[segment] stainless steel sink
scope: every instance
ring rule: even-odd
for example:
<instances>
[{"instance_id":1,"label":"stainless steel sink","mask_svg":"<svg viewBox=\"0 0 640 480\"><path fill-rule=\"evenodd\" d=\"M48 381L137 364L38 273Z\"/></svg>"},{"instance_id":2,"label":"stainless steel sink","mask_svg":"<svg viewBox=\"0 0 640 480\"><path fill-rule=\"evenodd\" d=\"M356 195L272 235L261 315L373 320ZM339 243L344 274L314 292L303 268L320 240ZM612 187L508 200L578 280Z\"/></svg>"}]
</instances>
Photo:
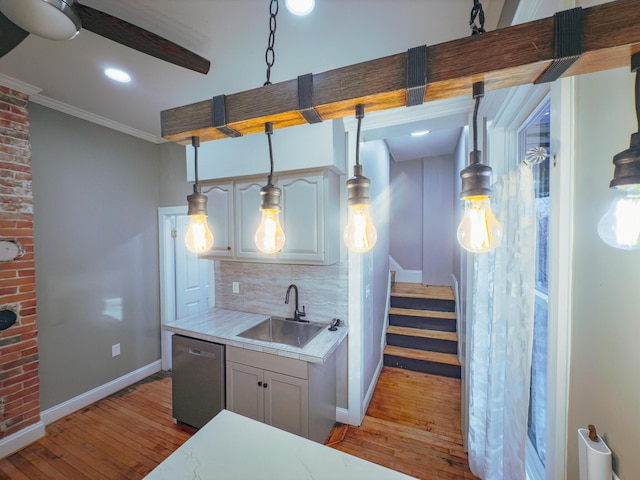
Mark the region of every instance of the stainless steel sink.
<instances>
[{"instance_id":1,"label":"stainless steel sink","mask_svg":"<svg viewBox=\"0 0 640 480\"><path fill-rule=\"evenodd\" d=\"M279 343L297 347L303 347L321 331L326 326L317 324L298 322L291 319L273 316L242 332L237 336L241 337L268 342Z\"/></svg>"}]
</instances>

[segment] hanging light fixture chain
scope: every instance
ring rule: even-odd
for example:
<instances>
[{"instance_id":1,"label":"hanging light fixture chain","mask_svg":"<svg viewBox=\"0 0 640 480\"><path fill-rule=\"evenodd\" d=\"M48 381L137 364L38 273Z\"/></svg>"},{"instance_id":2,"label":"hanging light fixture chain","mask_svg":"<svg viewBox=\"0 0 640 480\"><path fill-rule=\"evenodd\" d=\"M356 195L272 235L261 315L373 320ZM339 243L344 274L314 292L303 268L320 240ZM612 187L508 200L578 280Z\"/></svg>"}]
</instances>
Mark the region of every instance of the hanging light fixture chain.
<instances>
[{"instance_id":1,"label":"hanging light fixture chain","mask_svg":"<svg viewBox=\"0 0 640 480\"><path fill-rule=\"evenodd\" d=\"M474 4L471 11L469 25L472 31L472 35L480 34L481 33L485 33L484 25L485 21L485 16L482 5L479 0L474 0ZM478 19L479 25L476 24L476 18Z\"/></svg>"},{"instance_id":2,"label":"hanging light fixture chain","mask_svg":"<svg viewBox=\"0 0 640 480\"><path fill-rule=\"evenodd\" d=\"M269 9L270 15L269 25L270 29L268 40L268 46L265 53L265 60L267 65L266 80L263 86L271 85L270 77L271 73L271 68L274 64L275 60L275 53L274 48L277 23L276 19L279 8L278 0L271 0Z\"/></svg>"}]
</instances>

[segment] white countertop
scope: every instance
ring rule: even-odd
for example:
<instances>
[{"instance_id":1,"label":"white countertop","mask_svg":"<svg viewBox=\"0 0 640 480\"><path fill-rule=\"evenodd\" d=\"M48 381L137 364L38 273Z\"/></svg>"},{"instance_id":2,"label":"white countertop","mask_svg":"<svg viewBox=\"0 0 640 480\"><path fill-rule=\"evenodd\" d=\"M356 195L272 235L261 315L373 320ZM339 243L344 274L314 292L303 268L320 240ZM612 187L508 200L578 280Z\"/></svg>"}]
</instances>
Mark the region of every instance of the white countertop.
<instances>
[{"instance_id":1,"label":"white countertop","mask_svg":"<svg viewBox=\"0 0 640 480\"><path fill-rule=\"evenodd\" d=\"M148 480L209 480L213 479L236 480L322 480L407 480L413 478L403 474L242 416L223 410L144 478Z\"/></svg>"},{"instance_id":2,"label":"white countertop","mask_svg":"<svg viewBox=\"0 0 640 480\"><path fill-rule=\"evenodd\" d=\"M175 333L209 341L301 360L313 363L323 364L347 335L347 326L342 326L333 332L328 330L329 325L315 337L303 348L281 344L238 337L238 334L266 319L270 316L265 315L214 308L196 314L164 324L161 328Z\"/></svg>"}]
</instances>

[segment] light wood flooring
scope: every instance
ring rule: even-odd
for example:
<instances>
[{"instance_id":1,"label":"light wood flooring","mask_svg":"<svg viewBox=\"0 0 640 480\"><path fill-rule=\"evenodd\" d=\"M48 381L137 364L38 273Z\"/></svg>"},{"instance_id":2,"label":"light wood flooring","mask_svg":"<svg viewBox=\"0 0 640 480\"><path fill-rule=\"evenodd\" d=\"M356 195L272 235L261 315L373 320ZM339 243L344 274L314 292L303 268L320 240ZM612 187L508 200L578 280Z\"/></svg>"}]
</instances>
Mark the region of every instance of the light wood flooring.
<instances>
[{"instance_id":1,"label":"light wood flooring","mask_svg":"<svg viewBox=\"0 0 640 480\"><path fill-rule=\"evenodd\" d=\"M444 377L394 368L384 367L382 371L365 418L360 427L348 426L341 441L335 441L341 434L333 431L332 447L353 455L424 480L440 480L477 479L469 470L466 454L462 446L460 407L461 388L459 379Z\"/></svg>"},{"instance_id":2,"label":"light wood flooring","mask_svg":"<svg viewBox=\"0 0 640 480\"><path fill-rule=\"evenodd\" d=\"M23 480L68 480L141 479L189 438L190 434L173 423L171 407L171 377L162 372L46 426L46 436L35 443L0 461L0 479Z\"/></svg>"},{"instance_id":3,"label":"light wood flooring","mask_svg":"<svg viewBox=\"0 0 640 480\"><path fill-rule=\"evenodd\" d=\"M51 424L46 427L46 437L0 461L0 479L29 480L140 479L189 438L190 434L173 423L171 411L171 377L165 372L161 372ZM460 380L384 367L362 427L345 427L344 439L340 433L332 447L422 479L435 480L474 479L467 467L466 454L462 451L460 428Z\"/></svg>"}]
</instances>

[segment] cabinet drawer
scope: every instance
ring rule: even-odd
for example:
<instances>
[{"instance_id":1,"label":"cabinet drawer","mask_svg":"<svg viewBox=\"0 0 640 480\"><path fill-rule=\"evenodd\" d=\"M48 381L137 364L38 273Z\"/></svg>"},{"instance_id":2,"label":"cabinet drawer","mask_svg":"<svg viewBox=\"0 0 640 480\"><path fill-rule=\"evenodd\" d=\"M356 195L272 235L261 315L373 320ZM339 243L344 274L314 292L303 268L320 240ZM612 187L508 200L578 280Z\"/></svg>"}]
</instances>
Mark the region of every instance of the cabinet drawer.
<instances>
[{"instance_id":1,"label":"cabinet drawer","mask_svg":"<svg viewBox=\"0 0 640 480\"><path fill-rule=\"evenodd\" d=\"M287 358L265 353L231 346L227 346L226 356L228 361L239 363L252 366L257 366L263 369L288 375L303 379L308 379L308 367L307 362L300 360Z\"/></svg>"}]
</instances>

